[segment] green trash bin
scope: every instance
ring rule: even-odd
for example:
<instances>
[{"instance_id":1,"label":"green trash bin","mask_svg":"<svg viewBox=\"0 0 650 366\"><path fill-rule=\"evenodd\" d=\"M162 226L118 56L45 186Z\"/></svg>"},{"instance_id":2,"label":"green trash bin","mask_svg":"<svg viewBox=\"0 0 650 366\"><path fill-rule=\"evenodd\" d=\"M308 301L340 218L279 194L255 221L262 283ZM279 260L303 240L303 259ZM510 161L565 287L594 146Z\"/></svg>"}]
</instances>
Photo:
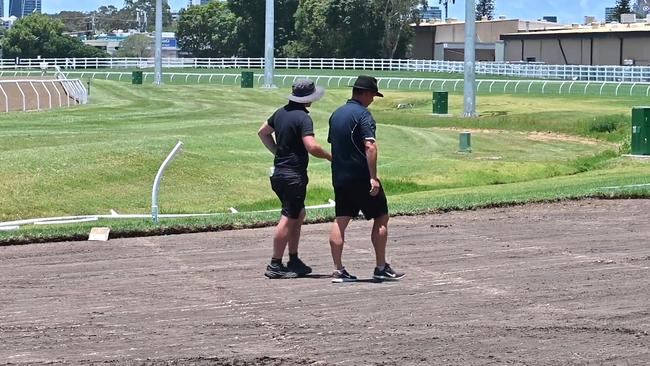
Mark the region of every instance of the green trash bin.
<instances>
[{"instance_id":1,"label":"green trash bin","mask_svg":"<svg viewBox=\"0 0 650 366\"><path fill-rule=\"evenodd\" d=\"M133 71L132 74L132 84L135 85L139 85L143 84L143 72L141 71Z\"/></svg>"},{"instance_id":2,"label":"green trash bin","mask_svg":"<svg viewBox=\"0 0 650 366\"><path fill-rule=\"evenodd\" d=\"M472 152L471 143L471 133L469 132L461 132L459 136L459 152L465 152L470 153Z\"/></svg>"},{"instance_id":3,"label":"green trash bin","mask_svg":"<svg viewBox=\"0 0 650 366\"><path fill-rule=\"evenodd\" d=\"M650 107L645 106L643 107L634 107L632 110L632 127L631 150L632 155L650 155Z\"/></svg>"},{"instance_id":4,"label":"green trash bin","mask_svg":"<svg viewBox=\"0 0 650 366\"><path fill-rule=\"evenodd\" d=\"M448 114L448 92L442 91L434 91L432 96L433 114L437 114L446 115Z\"/></svg>"},{"instance_id":5,"label":"green trash bin","mask_svg":"<svg viewBox=\"0 0 650 366\"><path fill-rule=\"evenodd\" d=\"M241 88L253 88L254 84L254 73L250 71L245 71L241 73Z\"/></svg>"}]
</instances>

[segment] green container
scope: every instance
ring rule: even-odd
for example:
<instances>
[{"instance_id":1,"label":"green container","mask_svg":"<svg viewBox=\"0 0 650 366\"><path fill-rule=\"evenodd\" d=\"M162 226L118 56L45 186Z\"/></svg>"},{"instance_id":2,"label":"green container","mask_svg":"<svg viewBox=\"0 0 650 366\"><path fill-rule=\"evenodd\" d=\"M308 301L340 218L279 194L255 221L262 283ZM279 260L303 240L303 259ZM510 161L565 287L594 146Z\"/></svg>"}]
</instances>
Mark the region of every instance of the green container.
<instances>
[{"instance_id":1,"label":"green container","mask_svg":"<svg viewBox=\"0 0 650 366\"><path fill-rule=\"evenodd\" d=\"M471 143L471 133L469 132L461 132L459 136L459 152L465 152L470 153L472 152Z\"/></svg>"},{"instance_id":2,"label":"green container","mask_svg":"<svg viewBox=\"0 0 650 366\"><path fill-rule=\"evenodd\" d=\"M631 150L632 155L650 155L650 107L634 107L632 110L632 127Z\"/></svg>"},{"instance_id":3,"label":"green container","mask_svg":"<svg viewBox=\"0 0 650 366\"><path fill-rule=\"evenodd\" d=\"M432 99L433 110L433 114L440 114L444 115L448 114L448 92L440 91L436 91L438 92L433 92Z\"/></svg>"},{"instance_id":4,"label":"green container","mask_svg":"<svg viewBox=\"0 0 650 366\"><path fill-rule=\"evenodd\" d=\"M141 71L133 71L132 74L132 84L135 85L139 85L143 84L143 72Z\"/></svg>"},{"instance_id":5,"label":"green container","mask_svg":"<svg viewBox=\"0 0 650 366\"><path fill-rule=\"evenodd\" d=\"M241 88L253 88L254 84L254 73L249 71L245 71L241 73Z\"/></svg>"}]
</instances>

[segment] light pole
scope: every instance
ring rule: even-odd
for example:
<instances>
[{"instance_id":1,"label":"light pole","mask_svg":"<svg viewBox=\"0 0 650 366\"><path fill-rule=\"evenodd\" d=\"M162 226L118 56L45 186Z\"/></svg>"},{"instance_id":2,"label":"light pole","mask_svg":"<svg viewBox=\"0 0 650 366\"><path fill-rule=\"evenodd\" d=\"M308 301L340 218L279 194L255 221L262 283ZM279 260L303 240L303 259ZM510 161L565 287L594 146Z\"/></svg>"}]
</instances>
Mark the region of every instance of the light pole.
<instances>
[{"instance_id":1,"label":"light pole","mask_svg":"<svg viewBox=\"0 0 650 366\"><path fill-rule=\"evenodd\" d=\"M464 117L476 117L476 113L475 106L476 102L475 89L475 43L476 41L475 0L466 0L465 19L464 71Z\"/></svg>"},{"instance_id":2,"label":"light pole","mask_svg":"<svg viewBox=\"0 0 650 366\"><path fill-rule=\"evenodd\" d=\"M156 0L155 23L155 66L154 81L154 85L162 85L162 0Z\"/></svg>"},{"instance_id":3,"label":"light pole","mask_svg":"<svg viewBox=\"0 0 650 366\"><path fill-rule=\"evenodd\" d=\"M274 0L266 0L266 9L265 32L265 53L264 76L264 88L276 88L273 81L274 65Z\"/></svg>"}]
</instances>

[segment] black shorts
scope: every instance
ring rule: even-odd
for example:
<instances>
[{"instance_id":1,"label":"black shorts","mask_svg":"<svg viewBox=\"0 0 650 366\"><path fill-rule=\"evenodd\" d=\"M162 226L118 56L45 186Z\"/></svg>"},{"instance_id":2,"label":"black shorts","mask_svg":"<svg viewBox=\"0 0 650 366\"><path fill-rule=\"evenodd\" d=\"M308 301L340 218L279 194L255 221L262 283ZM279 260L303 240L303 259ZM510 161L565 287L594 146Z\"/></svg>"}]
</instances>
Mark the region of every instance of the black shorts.
<instances>
[{"instance_id":1,"label":"black shorts","mask_svg":"<svg viewBox=\"0 0 650 366\"><path fill-rule=\"evenodd\" d=\"M337 217L357 217L360 210L367 220L373 219L388 214L387 200L382 186L379 192L376 196L370 196L370 182L366 184L357 184L338 187L334 186L335 200L335 212Z\"/></svg>"},{"instance_id":2,"label":"black shorts","mask_svg":"<svg viewBox=\"0 0 650 366\"><path fill-rule=\"evenodd\" d=\"M272 189L276 193L282 204L282 215L292 219L298 219L305 206L306 188L309 180L305 177L294 177L272 176L270 179Z\"/></svg>"}]
</instances>

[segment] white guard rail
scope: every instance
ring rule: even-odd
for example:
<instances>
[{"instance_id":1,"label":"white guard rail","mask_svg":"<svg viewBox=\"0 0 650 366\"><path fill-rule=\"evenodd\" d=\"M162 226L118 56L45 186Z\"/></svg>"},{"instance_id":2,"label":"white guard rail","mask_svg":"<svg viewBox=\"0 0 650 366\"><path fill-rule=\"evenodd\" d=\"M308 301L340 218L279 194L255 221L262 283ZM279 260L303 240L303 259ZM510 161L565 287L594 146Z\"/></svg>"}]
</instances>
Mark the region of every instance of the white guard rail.
<instances>
[{"instance_id":1,"label":"white guard rail","mask_svg":"<svg viewBox=\"0 0 650 366\"><path fill-rule=\"evenodd\" d=\"M632 82L625 82L554 80L478 79L476 85L479 93L532 94L545 94L568 95L573 94L601 96L641 96L650 97L650 83ZM378 77L379 87L386 89L424 90L458 92L463 91L463 79L418 78ZM171 73L167 72L163 74L165 83L178 84L211 84L236 85L241 82L241 73ZM275 74L276 85L288 87L298 78L311 78L316 84L326 87L345 87L352 84L357 76L309 75L281 75ZM131 81L131 72L103 71L90 71L64 71L65 76L73 76L78 79L98 79L122 81ZM153 82L153 72L143 72L144 80ZM255 77L258 85L262 82L263 75L258 73ZM9 71L12 75L18 71ZM7 71L0 71L0 76Z\"/></svg>"},{"instance_id":2,"label":"white guard rail","mask_svg":"<svg viewBox=\"0 0 650 366\"><path fill-rule=\"evenodd\" d=\"M73 99L72 103L85 104L88 102L88 91L80 79L65 79L61 80L53 79L42 80L32 79L16 79L14 80L0 80L0 110L7 112L14 110L23 110L21 111L50 109L54 107L62 107L71 105L70 99Z\"/></svg>"},{"instance_id":3,"label":"white guard rail","mask_svg":"<svg viewBox=\"0 0 650 366\"><path fill-rule=\"evenodd\" d=\"M579 65L552 65L536 63L504 62L476 62L476 73L480 75L498 75L515 77L583 81L650 82L650 66L601 66ZM289 58L275 58L275 69L322 69L355 70L412 71L429 72L463 73L463 62L430 60L400 59ZM42 58L32 59L8 60L0 60L0 69L38 68L42 63L70 70L82 69L123 68L150 68L154 66L154 58ZM163 58L163 67L170 68L233 68L262 69L264 64L264 58Z\"/></svg>"}]
</instances>

